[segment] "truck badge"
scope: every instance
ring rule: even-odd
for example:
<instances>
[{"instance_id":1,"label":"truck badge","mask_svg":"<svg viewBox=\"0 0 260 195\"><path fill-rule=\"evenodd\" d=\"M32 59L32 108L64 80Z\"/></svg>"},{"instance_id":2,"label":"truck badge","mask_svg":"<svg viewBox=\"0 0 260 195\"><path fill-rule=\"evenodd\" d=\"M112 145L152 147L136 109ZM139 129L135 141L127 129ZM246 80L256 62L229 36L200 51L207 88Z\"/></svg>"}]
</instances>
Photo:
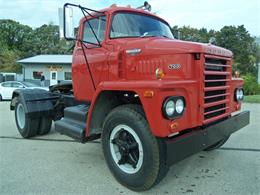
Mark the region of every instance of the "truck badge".
<instances>
[{"instance_id":1,"label":"truck badge","mask_svg":"<svg viewBox=\"0 0 260 195\"><path fill-rule=\"evenodd\" d=\"M172 64L168 65L168 67L170 70L175 69L180 69L181 68L181 64Z\"/></svg>"}]
</instances>

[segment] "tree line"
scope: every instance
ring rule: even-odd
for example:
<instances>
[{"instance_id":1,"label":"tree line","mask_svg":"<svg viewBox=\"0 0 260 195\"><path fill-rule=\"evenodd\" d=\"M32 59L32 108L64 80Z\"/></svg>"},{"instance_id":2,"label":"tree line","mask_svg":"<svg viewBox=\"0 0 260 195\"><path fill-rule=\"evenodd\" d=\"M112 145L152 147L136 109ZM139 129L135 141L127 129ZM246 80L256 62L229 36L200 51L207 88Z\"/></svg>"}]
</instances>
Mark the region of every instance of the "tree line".
<instances>
[{"instance_id":1,"label":"tree line","mask_svg":"<svg viewBox=\"0 0 260 195\"><path fill-rule=\"evenodd\" d=\"M40 54L71 54L72 52L73 43L59 38L59 27L53 24L43 25L40 27L34 29L28 25L24 25L12 20L4 20L0 20L0 72L21 72L21 67L15 62L19 59L29 57ZM259 38L253 37L246 29L243 25L238 26L225 26L218 31L212 30L208 30L205 28L198 29L187 26L180 27L175 26L171 29L176 39L179 35L182 40L199 42L204 43L208 43L211 38L214 37L216 45L231 50L234 54L233 70L239 70L243 76L248 73L256 77L257 73L257 65L260 61L260 53Z\"/></svg>"},{"instance_id":2,"label":"tree line","mask_svg":"<svg viewBox=\"0 0 260 195\"><path fill-rule=\"evenodd\" d=\"M21 67L15 62L19 59L33 56L41 54L71 54L72 50L71 48L73 44L72 42L68 42L64 40L60 40L59 35L59 26L52 24L45 24L38 28L34 29L27 25L19 24L21 23L11 20L0 20L0 72L21 72Z\"/></svg>"}]
</instances>

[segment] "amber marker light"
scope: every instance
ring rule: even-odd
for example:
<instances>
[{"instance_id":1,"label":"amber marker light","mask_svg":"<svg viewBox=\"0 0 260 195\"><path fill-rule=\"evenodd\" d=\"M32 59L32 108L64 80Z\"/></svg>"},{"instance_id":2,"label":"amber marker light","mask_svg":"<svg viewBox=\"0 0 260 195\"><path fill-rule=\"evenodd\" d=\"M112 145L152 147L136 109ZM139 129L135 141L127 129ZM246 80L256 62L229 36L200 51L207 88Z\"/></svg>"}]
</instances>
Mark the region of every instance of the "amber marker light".
<instances>
[{"instance_id":1,"label":"amber marker light","mask_svg":"<svg viewBox=\"0 0 260 195\"><path fill-rule=\"evenodd\" d=\"M154 95L154 91L149 90L144 92L144 97L148 98L152 98Z\"/></svg>"},{"instance_id":2,"label":"amber marker light","mask_svg":"<svg viewBox=\"0 0 260 195\"><path fill-rule=\"evenodd\" d=\"M178 127L178 123L176 122L172 123L170 125L171 132L177 131L176 130Z\"/></svg>"},{"instance_id":3,"label":"amber marker light","mask_svg":"<svg viewBox=\"0 0 260 195\"><path fill-rule=\"evenodd\" d=\"M240 72L239 71L235 71L235 78L240 78Z\"/></svg>"},{"instance_id":4,"label":"amber marker light","mask_svg":"<svg viewBox=\"0 0 260 195\"><path fill-rule=\"evenodd\" d=\"M158 79L162 79L165 75L165 74L161 68L157 68L155 72L157 80Z\"/></svg>"}]
</instances>

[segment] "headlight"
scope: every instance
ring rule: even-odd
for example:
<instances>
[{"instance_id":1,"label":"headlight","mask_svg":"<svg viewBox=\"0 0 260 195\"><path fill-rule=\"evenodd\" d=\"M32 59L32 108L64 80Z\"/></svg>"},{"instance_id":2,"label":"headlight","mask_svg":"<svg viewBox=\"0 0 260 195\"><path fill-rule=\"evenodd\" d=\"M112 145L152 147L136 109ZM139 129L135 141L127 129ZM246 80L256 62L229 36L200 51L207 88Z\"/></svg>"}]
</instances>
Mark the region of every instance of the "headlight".
<instances>
[{"instance_id":1,"label":"headlight","mask_svg":"<svg viewBox=\"0 0 260 195\"><path fill-rule=\"evenodd\" d=\"M176 111L179 115L180 114L183 112L184 108L184 103L182 99L177 99L176 104Z\"/></svg>"},{"instance_id":2,"label":"headlight","mask_svg":"<svg viewBox=\"0 0 260 195\"><path fill-rule=\"evenodd\" d=\"M235 100L238 101L242 101L244 97L244 94L243 89L236 89L235 94Z\"/></svg>"},{"instance_id":3,"label":"headlight","mask_svg":"<svg viewBox=\"0 0 260 195\"><path fill-rule=\"evenodd\" d=\"M165 109L166 113L168 116L172 116L174 114L175 108L175 104L173 100L169 100L166 104Z\"/></svg>"},{"instance_id":4,"label":"headlight","mask_svg":"<svg viewBox=\"0 0 260 195\"><path fill-rule=\"evenodd\" d=\"M164 117L168 119L172 119L177 118L183 114L185 106L185 101L183 97L177 96L167 97L163 104L162 110Z\"/></svg>"}]
</instances>

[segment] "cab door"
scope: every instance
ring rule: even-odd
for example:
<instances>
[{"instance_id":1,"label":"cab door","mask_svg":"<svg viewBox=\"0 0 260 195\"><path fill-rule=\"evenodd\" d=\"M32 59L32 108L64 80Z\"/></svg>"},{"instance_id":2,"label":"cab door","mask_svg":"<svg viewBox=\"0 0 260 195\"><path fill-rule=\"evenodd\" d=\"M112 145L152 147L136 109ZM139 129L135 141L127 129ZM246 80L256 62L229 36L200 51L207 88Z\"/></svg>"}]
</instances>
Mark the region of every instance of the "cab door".
<instances>
[{"instance_id":1,"label":"cab door","mask_svg":"<svg viewBox=\"0 0 260 195\"><path fill-rule=\"evenodd\" d=\"M91 101L93 95L99 83L105 80L108 80L108 62L107 64L108 51L105 45L105 36L107 21L107 16L103 15L85 21L81 27L81 36L82 42L78 41L75 48L74 53L72 74L73 78L73 82L74 94L77 99Z\"/></svg>"}]
</instances>

